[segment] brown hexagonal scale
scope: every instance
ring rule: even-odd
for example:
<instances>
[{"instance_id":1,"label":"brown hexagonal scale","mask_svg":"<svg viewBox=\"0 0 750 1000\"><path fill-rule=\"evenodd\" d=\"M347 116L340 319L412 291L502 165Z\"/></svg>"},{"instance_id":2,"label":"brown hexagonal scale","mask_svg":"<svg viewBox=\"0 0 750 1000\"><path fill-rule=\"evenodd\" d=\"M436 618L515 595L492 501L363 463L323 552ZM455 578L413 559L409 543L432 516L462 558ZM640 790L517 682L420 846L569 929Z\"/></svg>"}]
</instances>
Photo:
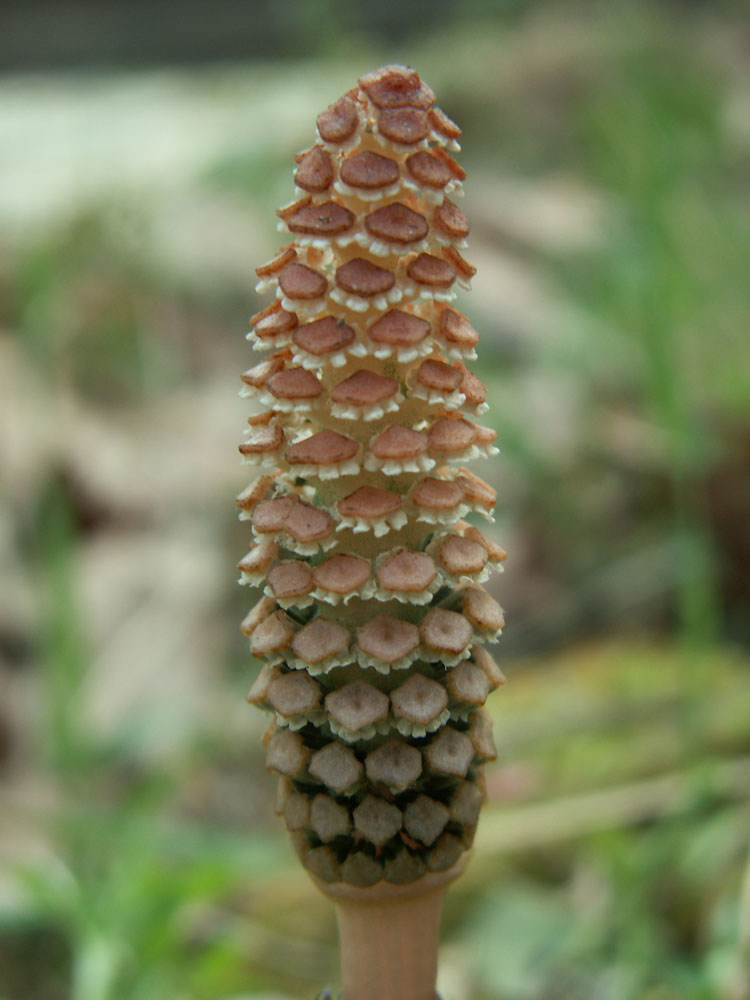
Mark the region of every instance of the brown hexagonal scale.
<instances>
[{"instance_id":1,"label":"brown hexagonal scale","mask_svg":"<svg viewBox=\"0 0 750 1000\"><path fill-rule=\"evenodd\" d=\"M371 856L364 850L355 850L348 854L340 867L342 881L348 885L360 888L366 888L374 885L383 878L383 866L377 859Z\"/></svg>"},{"instance_id":2,"label":"brown hexagonal scale","mask_svg":"<svg viewBox=\"0 0 750 1000\"><path fill-rule=\"evenodd\" d=\"M299 501L297 497L289 494L260 501L254 508L252 512L252 521L254 529L260 533L270 533L283 530L287 517Z\"/></svg>"},{"instance_id":3,"label":"brown hexagonal scale","mask_svg":"<svg viewBox=\"0 0 750 1000\"><path fill-rule=\"evenodd\" d=\"M308 768L310 775L318 780L339 794L343 794L359 782L362 771L362 766L352 749L339 742L331 742L314 752L311 757Z\"/></svg>"},{"instance_id":4,"label":"brown hexagonal scale","mask_svg":"<svg viewBox=\"0 0 750 1000\"><path fill-rule=\"evenodd\" d=\"M326 845L322 845L310 848L305 839L304 849L299 853L303 864L311 873L324 882L329 883L335 883L341 881L342 873L334 852ZM293 843L295 835L292 835Z\"/></svg>"},{"instance_id":5,"label":"brown hexagonal scale","mask_svg":"<svg viewBox=\"0 0 750 1000\"><path fill-rule=\"evenodd\" d=\"M412 177L419 183L427 187L436 188L442 188L452 177L452 173L440 159L426 151L419 151L409 156L406 161L406 167Z\"/></svg>"},{"instance_id":6,"label":"brown hexagonal scale","mask_svg":"<svg viewBox=\"0 0 750 1000\"><path fill-rule=\"evenodd\" d=\"M427 221L421 214L400 203L395 202L374 211L365 218L365 228L370 235L378 239L400 244L405 244L424 239L428 232L429 228Z\"/></svg>"},{"instance_id":7,"label":"brown hexagonal scale","mask_svg":"<svg viewBox=\"0 0 750 1000\"><path fill-rule=\"evenodd\" d=\"M284 368L285 362L283 357L277 356L273 356L252 367L243 373L241 377L243 382L249 386L256 389L261 388L270 377Z\"/></svg>"},{"instance_id":8,"label":"brown hexagonal scale","mask_svg":"<svg viewBox=\"0 0 750 1000\"><path fill-rule=\"evenodd\" d=\"M337 510L342 517L375 520L386 516L399 510L402 506L401 496L391 491L371 486L362 486L337 502Z\"/></svg>"},{"instance_id":9,"label":"brown hexagonal scale","mask_svg":"<svg viewBox=\"0 0 750 1000\"><path fill-rule=\"evenodd\" d=\"M321 146L317 145L294 159L299 164L294 176L295 183L299 186L312 193L321 193L329 187L334 179L334 171L329 154Z\"/></svg>"},{"instance_id":10,"label":"brown hexagonal scale","mask_svg":"<svg viewBox=\"0 0 750 1000\"><path fill-rule=\"evenodd\" d=\"M445 263L454 268L456 273L466 280L468 280L476 274L476 268L463 258L461 254L452 246L446 246L442 252Z\"/></svg>"},{"instance_id":11,"label":"brown hexagonal scale","mask_svg":"<svg viewBox=\"0 0 750 1000\"><path fill-rule=\"evenodd\" d=\"M404 827L409 836L427 846L432 845L443 831L450 818L449 809L442 803L421 793L404 809Z\"/></svg>"},{"instance_id":12,"label":"brown hexagonal scale","mask_svg":"<svg viewBox=\"0 0 750 1000\"><path fill-rule=\"evenodd\" d=\"M463 524L462 531L464 536L481 544L487 551L490 559L500 562L504 560L507 555L504 549L482 533L472 525Z\"/></svg>"},{"instance_id":13,"label":"brown hexagonal scale","mask_svg":"<svg viewBox=\"0 0 750 1000\"><path fill-rule=\"evenodd\" d=\"M456 205L447 198L434 210L432 220L434 225L444 234L454 239L462 239L469 235L470 229L469 221Z\"/></svg>"},{"instance_id":14,"label":"brown hexagonal scale","mask_svg":"<svg viewBox=\"0 0 750 1000\"><path fill-rule=\"evenodd\" d=\"M505 624L503 609L482 587L472 586L465 589L463 603L463 613L474 625L481 629L494 630L502 629Z\"/></svg>"},{"instance_id":15,"label":"brown hexagonal scale","mask_svg":"<svg viewBox=\"0 0 750 1000\"><path fill-rule=\"evenodd\" d=\"M312 204L312 200L311 196L307 195L295 201L287 204L277 209L276 214L279 218L285 221L291 218L299 210Z\"/></svg>"},{"instance_id":16,"label":"brown hexagonal scale","mask_svg":"<svg viewBox=\"0 0 750 1000\"><path fill-rule=\"evenodd\" d=\"M408 347L421 343L429 335L431 328L429 322L423 318L397 309L392 309L370 326L368 332L370 339L377 343Z\"/></svg>"},{"instance_id":17,"label":"brown hexagonal scale","mask_svg":"<svg viewBox=\"0 0 750 1000\"><path fill-rule=\"evenodd\" d=\"M350 634L346 628L322 616L318 616L297 632L292 643L292 650L296 657L303 662L311 665L315 665L333 656L338 656L346 651L350 642Z\"/></svg>"},{"instance_id":18,"label":"brown hexagonal scale","mask_svg":"<svg viewBox=\"0 0 750 1000\"><path fill-rule=\"evenodd\" d=\"M342 320L332 316L326 316L320 319L296 327L292 340L297 346L315 356L322 356L342 349L351 344L355 337L354 330Z\"/></svg>"},{"instance_id":19,"label":"brown hexagonal scale","mask_svg":"<svg viewBox=\"0 0 750 1000\"><path fill-rule=\"evenodd\" d=\"M344 142L353 135L359 122L356 105L350 97L344 96L319 115L317 119L318 132L324 141L332 143Z\"/></svg>"},{"instance_id":20,"label":"brown hexagonal scale","mask_svg":"<svg viewBox=\"0 0 750 1000\"><path fill-rule=\"evenodd\" d=\"M427 725L439 716L444 710L448 703L448 696L444 687L439 683L417 672L391 693L391 702L393 707L394 715L419 725Z\"/></svg>"},{"instance_id":21,"label":"brown hexagonal scale","mask_svg":"<svg viewBox=\"0 0 750 1000\"><path fill-rule=\"evenodd\" d=\"M312 571L312 575L315 587L337 594L346 594L358 591L370 577L370 564L367 559L348 553L337 553L327 559Z\"/></svg>"},{"instance_id":22,"label":"brown hexagonal scale","mask_svg":"<svg viewBox=\"0 0 750 1000\"><path fill-rule=\"evenodd\" d=\"M383 108L387 107L394 108L407 106L428 109L434 104L435 96L431 89L421 81L416 72L403 66L394 65L384 67L360 79L360 84L374 105Z\"/></svg>"},{"instance_id":23,"label":"brown hexagonal scale","mask_svg":"<svg viewBox=\"0 0 750 1000\"><path fill-rule=\"evenodd\" d=\"M461 392L465 395L468 405L477 406L486 402L487 396L487 388L475 374L460 360L454 363L454 367L462 376L460 384Z\"/></svg>"},{"instance_id":24,"label":"brown hexagonal scale","mask_svg":"<svg viewBox=\"0 0 750 1000\"><path fill-rule=\"evenodd\" d=\"M289 647L294 635L294 631L290 621L282 611L278 611L267 618L254 629L251 636L251 651L254 656L261 656L280 652Z\"/></svg>"},{"instance_id":25,"label":"brown hexagonal scale","mask_svg":"<svg viewBox=\"0 0 750 1000\"><path fill-rule=\"evenodd\" d=\"M457 701L478 706L483 705L490 691L490 681L484 670L476 664L469 661L463 661L448 672L446 681L449 693Z\"/></svg>"},{"instance_id":26,"label":"brown hexagonal scale","mask_svg":"<svg viewBox=\"0 0 750 1000\"><path fill-rule=\"evenodd\" d=\"M321 698L320 688L316 681L303 670L299 670L278 676L270 683L268 691L268 699L279 715L290 718L296 716L312 712L319 707Z\"/></svg>"},{"instance_id":27,"label":"brown hexagonal scale","mask_svg":"<svg viewBox=\"0 0 750 1000\"><path fill-rule=\"evenodd\" d=\"M399 167L397 161L367 150L352 154L342 161L340 169L341 180L352 187L373 190L388 186L396 182L399 178Z\"/></svg>"},{"instance_id":28,"label":"brown hexagonal scale","mask_svg":"<svg viewBox=\"0 0 750 1000\"><path fill-rule=\"evenodd\" d=\"M471 624L462 614L441 608L432 608L423 620L419 629L422 640L429 649L450 655L456 655L466 648L473 635L473 629Z\"/></svg>"},{"instance_id":29,"label":"brown hexagonal scale","mask_svg":"<svg viewBox=\"0 0 750 1000\"><path fill-rule=\"evenodd\" d=\"M480 573L484 568L487 562L488 554L485 548L477 542L470 539L455 535L448 535L442 542L438 549L438 559L442 567L449 573L455 575Z\"/></svg>"},{"instance_id":30,"label":"brown hexagonal scale","mask_svg":"<svg viewBox=\"0 0 750 1000\"><path fill-rule=\"evenodd\" d=\"M419 644L419 631L415 625L387 615L379 615L357 630L357 643L362 651L385 663L392 663L412 653Z\"/></svg>"},{"instance_id":31,"label":"brown hexagonal scale","mask_svg":"<svg viewBox=\"0 0 750 1000\"><path fill-rule=\"evenodd\" d=\"M247 418L248 425L251 427L257 427L266 426L278 415L276 411L272 409L256 414L252 415Z\"/></svg>"},{"instance_id":32,"label":"brown hexagonal scale","mask_svg":"<svg viewBox=\"0 0 750 1000\"><path fill-rule=\"evenodd\" d=\"M487 762L495 760L498 756L492 733L492 720L485 708L480 708L471 715L469 733L475 752L480 759Z\"/></svg>"},{"instance_id":33,"label":"brown hexagonal scale","mask_svg":"<svg viewBox=\"0 0 750 1000\"><path fill-rule=\"evenodd\" d=\"M450 818L455 822L465 825L476 825L484 799L482 791L474 781L467 780L460 783L450 803Z\"/></svg>"},{"instance_id":34,"label":"brown hexagonal scale","mask_svg":"<svg viewBox=\"0 0 750 1000\"><path fill-rule=\"evenodd\" d=\"M407 265L406 272L411 279L424 286L436 288L448 288L453 282L456 276L456 270L448 261L427 253L421 253Z\"/></svg>"},{"instance_id":35,"label":"brown hexagonal scale","mask_svg":"<svg viewBox=\"0 0 750 1000\"><path fill-rule=\"evenodd\" d=\"M365 768L368 779L375 784L382 784L396 792L403 791L415 783L422 772L422 756L420 750L399 739L393 738L369 753L365 759Z\"/></svg>"},{"instance_id":36,"label":"brown hexagonal scale","mask_svg":"<svg viewBox=\"0 0 750 1000\"><path fill-rule=\"evenodd\" d=\"M388 696L367 682L359 680L344 686L328 694L325 699L325 707L328 714L333 720L352 732L360 730L386 718L389 710L389 701Z\"/></svg>"},{"instance_id":37,"label":"brown hexagonal scale","mask_svg":"<svg viewBox=\"0 0 750 1000\"><path fill-rule=\"evenodd\" d=\"M461 137L462 132L458 125L454 122L438 107L433 107L429 113L429 120L431 125L434 130L450 139L456 140Z\"/></svg>"},{"instance_id":38,"label":"brown hexagonal scale","mask_svg":"<svg viewBox=\"0 0 750 1000\"><path fill-rule=\"evenodd\" d=\"M444 308L440 315L439 329L442 336L450 343L454 343L466 348L473 348L479 342L479 335L473 328L465 316L452 308Z\"/></svg>"},{"instance_id":39,"label":"brown hexagonal scale","mask_svg":"<svg viewBox=\"0 0 750 1000\"><path fill-rule=\"evenodd\" d=\"M294 776L301 772L305 765L309 756L309 750L304 744L299 732L292 732L287 729L283 729L276 732L269 741L266 750L266 767L283 775Z\"/></svg>"},{"instance_id":40,"label":"brown hexagonal scale","mask_svg":"<svg viewBox=\"0 0 750 1000\"><path fill-rule=\"evenodd\" d=\"M442 872L449 871L459 860L464 850L464 846L459 838L450 833L443 833L436 844L427 854L427 865L430 872Z\"/></svg>"},{"instance_id":41,"label":"brown hexagonal scale","mask_svg":"<svg viewBox=\"0 0 750 1000\"><path fill-rule=\"evenodd\" d=\"M279 284L285 295L292 299L307 300L315 299L324 295L328 286L326 278L317 271L300 263L295 262L287 265L279 274Z\"/></svg>"},{"instance_id":42,"label":"brown hexagonal scale","mask_svg":"<svg viewBox=\"0 0 750 1000\"><path fill-rule=\"evenodd\" d=\"M368 840L377 846L382 845L396 835L401 828L403 819L400 809L396 806L381 798L368 794L363 800L353 811L354 826Z\"/></svg>"},{"instance_id":43,"label":"brown hexagonal scale","mask_svg":"<svg viewBox=\"0 0 750 1000\"><path fill-rule=\"evenodd\" d=\"M279 675L278 667L265 664L258 675L246 697L247 702L258 706L267 702L268 691L271 681Z\"/></svg>"},{"instance_id":44,"label":"brown hexagonal scale","mask_svg":"<svg viewBox=\"0 0 750 1000\"><path fill-rule=\"evenodd\" d=\"M355 219L354 214L342 205L333 201L320 204L303 206L292 216L284 221L291 232L302 235L333 236L346 232L352 225Z\"/></svg>"},{"instance_id":45,"label":"brown hexagonal scale","mask_svg":"<svg viewBox=\"0 0 750 1000\"><path fill-rule=\"evenodd\" d=\"M267 576L267 581L275 597L282 600L306 595L313 589L313 574L311 569L306 563L298 561L280 562L271 568Z\"/></svg>"},{"instance_id":46,"label":"brown hexagonal scale","mask_svg":"<svg viewBox=\"0 0 750 1000\"><path fill-rule=\"evenodd\" d=\"M448 153L446 149L441 146L437 146L432 149L432 153L445 165L455 179L462 181L466 179L466 174L464 170L456 160Z\"/></svg>"},{"instance_id":47,"label":"brown hexagonal scale","mask_svg":"<svg viewBox=\"0 0 750 1000\"><path fill-rule=\"evenodd\" d=\"M497 665L494 659L482 645L476 644L472 647L471 655L473 660L483 671L487 677L493 689L504 684L506 679L503 673Z\"/></svg>"},{"instance_id":48,"label":"brown hexagonal scale","mask_svg":"<svg viewBox=\"0 0 750 1000\"><path fill-rule=\"evenodd\" d=\"M429 120L425 111L421 109L409 107L386 108L381 109L377 117L377 126L381 135L399 144L412 145L422 140L429 134L430 126Z\"/></svg>"},{"instance_id":49,"label":"brown hexagonal scale","mask_svg":"<svg viewBox=\"0 0 750 1000\"><path fill-rule=\"evenodd\" d=\"M277 423L269 426L260 428L248 436L239 446L240 453L244 455L253 455L273 452L283 445L285 439L283 429Z\"/></svg>"},{"instance_id":50,"label":"brown hexagonal scale","mask_svg":"<svg viewBox=\"0 0 750 1000\"><path fill-rule=\"evenodd\" d=\"M487 445L493 443L497 438L497 433L494 429L478 425L474 425L476 433L476 440L477 444Z\"/></svg>"},{"instance_id":51,"label":"brown hexagonal scale","mask_svg":"<svg viewBox=\"0 0 750 1000\"><path fill-rule=\"evenodd\" d=\"M289 512L284 521L284 528L288 534L302 544L306 544L325 539L332 533L335 527L335 522L327 512L305 501L298 501Z\"/></svg>"},{"instance_id":52,"label":"brown hexagonal scale","mask_svg":"<svg viewBox=\"0 0 750 1000\"><path fill-rule=\"evenodd\" d=\"M288 447L285 456L290 465L302 464L325 465L331 465L354 458L360 448L357 441L329 429L325 429Z\"/></svg>"},{"instance_id":53,"label":"brown hexagonal scale","mask_svg":"<svg viewBox=\"0 0 750 1000\"><path fill-rule=\"evenodd\" d=\"M243 620L240 627L241 632L247 636L251 636L256 629L262 623L269 617L276 607L275 601L271 598L264 595L248 613Z\"/></svg>"},{"instance_id":54,"label":"brown hexagonal scale","mask_svg":"<svg viewBox=\"0 0 750 1000\"><path fill-rule=\"evenodd\" d=\"M462 374L453 367L440 360L429 358L422 362L418 370L417 377L418 383L430 389L448 394L456 390L462 382Z\"/></svg>"},{"instance_id":55,"label":"brown hexagonal scale","mask_svg":"<svg viewBox=\"0 0 750 1000\"><path fill-rule=\"evenodd\" d=\"M283 814L288 831L302 830L309 825L310 815L310 801L308 797L296 792L291 792L284 801L283 808ZM281 777L280 781L289 780Z\"/></svg>"},{"instance_id":56,"label":"brown hexagonal scale","mask_svg":"<svg viewBox=\"0 0 750 1000\"><path fill-rule=\"evenodd\" d=\"M401 548L383 559L376 572L376 578L379 586L385 591L418 592L424 591L435 580L437 573L433 560L424 553L413 551L407 548Z\"/></svg>"},{"instance_id":57,"label":"brown hexagonal scale","mask_svg":"<svg viewBox=\"0 0 750 1000\"><path fill-rule=\"evenodd\" d=\"M284 309L279 304L277 309L258 320L253 326L254 335L262 339L272 339L294 330L298 325L298 318L295 314Z\"/></svg>"},{"instance_id":58,"label":"brown hexagonal scale","mask_svg":"<svg viewBox=\"0 0 750 1000\"><path fill-rule=\"evenodd\" d=\"M280 249L271 260L255 269L256 275L261 278L270 276L278 273L287 264L295 260L297 255L296 247L292 244Z\"/></svg>"},{"instance_id":59,"label":"brown hexagonal scale","mask_svg":"<svg viewBox=\"0 0 750 1000\"><path fill-rule=\"evenodd\" d=\"M322 394L324 390L322 385L313 373L303 368L288 368L273 375L266 381L265 386L277 399L310 399L315 398Z\"/></svg>"},{"instance_id":60,"label":"brown hexagonal scale","mask_svg":"<svg viewBox=\"0 0 750 1000\"><path fill-rule=\"evenodd\" d=\"M436 421L430 429L429 434L429 447L432 454L456 454L464 451L475 441L477 434L475 425L465 420L446 417Z\"/></svg>"},{"instance_id":61,"label":"brown hexagonal scale","mask_svg":"<svg viewBox=\"0 0 750 1000\"><path fill-rule=\"evenodd\" d=\"M497 499L497 495L494 489L479 477L474 474L467 469L461 468L460 473L456 478L456 483L461 486L467 498L478 505L490 508L494 507Z\"/></svg>"},{"instance_id":62,"label":"brown hexagonal scale","mask_svg":"<svg viewBox=\"0 0 750 1000\"><path fill-rule=\"evenodd\" d=\"M416 484L410 494L410 498L417 507L427 510L443 511L455 508L464 499L464 488L456 481L443 480L432 477L426 477Z\"/></svg>"},{"instance_id":63,"label":"brown hexagonal scale","mask_svg":"<svg viewBox=\"0 0 750 1000\"><path fill-rule=\"evenodd\" d=\"M337 837L346 835L351 830L351 823L348 810L329 796L321 793L315 796L311 804L309 824L321 841L325 843Z\"/></svg>"},{"instance_id":64,"label":"brown hexagonal scale","mask_svg":"<svg viewBox=\"0 0 750 1000\"><path fill-rule=\"evenodd\" d=\"M410 884L422 877L427 872L427 866L424 860L417 855L412 853L407 847L401 847L396 854L384 861L383 874L386 881L398 886Z\"/></svg>"},{"instance_id":65,"label":"brown hexagonal scale","mask_svg":"<svg viewBox=\"0 0 750 1000\"><path fill-rule=\"evenodd\" d=\"M356 372L343 381L339 383L332 389L330 398L334 403L358 406L370 406L397 394L399 386L397 380L379 374L369 370L361 370Z\"/></svg>"},{"instance_id":66,"label":"brown hexagonal scale","mask_svg":"<svg viewBox=\"0 0 750 1000\"><path fill-rule=\"evenodd\" d=\"M366 298L385 293L391 289L395 283L395 276L391 271L374 264L364 258L356 258L337 268L335 276L336 284L345 291Z\"/></svg>"},{"instance_id":67,"label":"brown hexagonal scale","mask_svg":"<svg viewBox=\"0 0 750 1000\"><path fill-rule=\"evenodd\" d=\"M391 425L373 439L370 444L370 450L378 458L384 460L402 460L415 458L427 451L428 439L426 434L398 425Z\"/></svg>"},{"instance_id":68,"label":"brown hexagonal scale","mask_svg":"<svg viewBox=\"0 0 750 1000\"><path fill-rule=\"evenodd\" d=\"M273 542L263 542L251 548L248 552L238 564L237 568L242 572L250 574L261 573L266 573L276 558L279 550L278 544Z\"/></svg>"},{"instance_id":69,"label":"brown hexagonal scale","mask_svg":"<svg viewBox=\"0 0 750 1000\"><path fill-rule=\"evenodd\" d=\"M474 746L468 734L459 731L447 725L433 738L424 751L426 761L431 770L438 774L461 778L465 777L474 758Z\"/></svg>"}]
</instances>

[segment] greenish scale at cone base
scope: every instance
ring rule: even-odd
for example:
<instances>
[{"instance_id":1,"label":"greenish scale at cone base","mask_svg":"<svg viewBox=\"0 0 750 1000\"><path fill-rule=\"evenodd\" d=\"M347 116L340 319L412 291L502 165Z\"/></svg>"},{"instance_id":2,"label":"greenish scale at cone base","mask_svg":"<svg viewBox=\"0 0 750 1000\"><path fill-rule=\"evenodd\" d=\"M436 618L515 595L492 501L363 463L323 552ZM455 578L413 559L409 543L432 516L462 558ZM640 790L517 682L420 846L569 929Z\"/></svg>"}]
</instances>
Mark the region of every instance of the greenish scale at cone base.
<instances>
[{"instance_id":1,"label":"greenish scale at cone base","mask_svg":"<svg viewBox=\"0 0 750 1000\"><path fill-rule=\"evenodd\" d=\"M405 884L452 867L471 845L484 795L481 765L496 756L484 700L504 679L483 644L496 641L504 624L502 610L481 585L506 554L464 517L475 512L491 521L496 493L464 464L496 453L493 431L475 422L486 409L486 389L469 368L479 338L467 318L453 307L456 285L467 287L474 270L462 255L470 224L453 200L461 197L465 173L454 158L461 130L435 106L433 93L410 68L390 65L369 75L318 117L315 143L296 157L294 201L278 211L280 229L293 239L258 270L258 292L274 292L274 302L254 317L248 340L268 356L245 372L243 393L256 402L240 452L261 474L237 499L241 517L251 522L252 546L240 563L241 582L262 588L265 594L242 623L253 654L264 664L247 700L274 715L264 738L267 767L280 775L277 805L303 864L322 881L364 887L379 883Z\"/></svg>"}]
</instances>

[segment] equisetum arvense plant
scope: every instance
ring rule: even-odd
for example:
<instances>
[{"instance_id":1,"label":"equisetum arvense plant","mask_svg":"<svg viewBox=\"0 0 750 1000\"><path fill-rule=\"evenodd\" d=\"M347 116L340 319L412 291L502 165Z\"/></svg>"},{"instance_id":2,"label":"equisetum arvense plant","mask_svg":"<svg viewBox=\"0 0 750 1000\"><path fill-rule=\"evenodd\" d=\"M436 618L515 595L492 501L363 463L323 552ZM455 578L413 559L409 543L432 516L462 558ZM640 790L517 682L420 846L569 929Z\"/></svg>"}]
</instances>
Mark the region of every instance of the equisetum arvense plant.
<instances>
[{"instance_id":1,"label":"equisetum arvense plant","mask_svg":"<svg viewBox=\"0 0 750 1000\"><path fill-rule=\"evenodd\" d=\"M495 454L495 432L475 422L486 409L486 388L465 364L476 357L477 332L453 304L456 286L467 287L475 269L462 257L470 224L457 206L465 174L455 158L460 130L434 103L434 94L411 68L390 65L368 75L318 117L315 143L296 157L294 202L278 210L280 230L292 238L269 262L257 268L259 293L270 292L274 301L253 318L249 341L268 356L243 374L244 393L256 403L241 453L261 474L237 499L241 517L251 522L252 546L240 563L241 581L264 592L241 625L263 667L248 700L274 716L264 737L267 767L279 775L278 805L300 858L320 888L335 900L340 923L343 1000L429 1000L434 996L438 921L444 887L463 869L484 796L482 764L496 757L485 698L504 679L484 645L495 642L504 623L502 610L481 585L506 554L473 524L475 514L491 521L496 492L464 465Z\"/></svg>"}]
</instances>

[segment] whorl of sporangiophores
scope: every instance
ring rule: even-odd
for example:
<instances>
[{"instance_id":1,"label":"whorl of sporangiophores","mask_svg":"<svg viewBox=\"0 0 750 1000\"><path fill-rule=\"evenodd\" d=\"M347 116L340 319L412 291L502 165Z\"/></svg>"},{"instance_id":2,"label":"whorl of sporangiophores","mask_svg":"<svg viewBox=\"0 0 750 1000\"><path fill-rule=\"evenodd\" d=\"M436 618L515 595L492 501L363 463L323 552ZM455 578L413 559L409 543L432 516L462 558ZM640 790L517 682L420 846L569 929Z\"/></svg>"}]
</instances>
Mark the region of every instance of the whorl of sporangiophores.
<instances>
[{"instance_id":1,"label":"whorl of sporangiophores","mask_svg":"<svg viewBox=\"0 0 750 1000\"><path fill-rule=\"evenodd\" d=\"M506 554L465 517L474 513L491 521L496 492L464 465L496 453L494 432L475 421L487 408L485 387L469 368L479 338L468 319L453 306L455 285L467 288L475 270L463 256L470 224L457 205L466 174L454 158L461 130L435 105L434 94L411 68L390 65L359 79L359 84L318 116L315 143L296 157L294 202L278 210L279 228L291 238L270 261L257 269L259 292L273 293L273 302L251 319L250 343L268 356L243 374L243 392L257 403L240 453L261 474L235 501L252 530L252 545L240 563L241 581L263 591L241 626L263 668L247 699L274 716L264 737L267 767L279 775L278 805L303 864L322 881L365 887L380 881L403 884L452 867L471 845L484 795L481 766L496 755L484 701L504 677L484 647L496 641L504 623L502 610L481 585Z\"/></svg>"}]
</instances>

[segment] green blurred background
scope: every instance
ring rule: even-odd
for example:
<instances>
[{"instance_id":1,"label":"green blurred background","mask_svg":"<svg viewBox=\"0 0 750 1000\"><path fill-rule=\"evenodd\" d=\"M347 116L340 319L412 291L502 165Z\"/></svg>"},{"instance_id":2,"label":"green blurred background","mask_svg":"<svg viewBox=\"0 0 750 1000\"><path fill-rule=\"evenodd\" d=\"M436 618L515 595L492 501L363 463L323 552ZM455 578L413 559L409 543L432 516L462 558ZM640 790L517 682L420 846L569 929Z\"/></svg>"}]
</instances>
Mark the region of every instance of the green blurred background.
<instances>
[{"instance_id":1,"label":"green blurred background","mask_svg":"<svg viewBox=\"0 0 750 1000\"><path fill-rule=\"evenodd\" d=\"M500 491L494 537L509 550L506 574L491 585L510 622L497 652L509 683L491 699L499 750L472 864L446 903L440 986L445 1000L748 1000L750 996L750 693L748 661L750 642L750 27L746 3L345 3L341 0L167 5L32 2L5 5L0 15L0 1000L235 1000L310 997L337 976L332 908L314 891L287 844L259 748L264 719L243 702L256 671L237 628L249 598L234 582L248 531L235 520L232 498L246 483L235 452L245 418L237 381L252 356L242 335L257 307L252 270L278 246L274 208L291 197L293 154L310 143L316 114L372 67L395 60L414 64L462 128L475 289L460 302L484 337L476 370L488 385L502 452L486 475Z\"/></svg>"}]
</instances>

